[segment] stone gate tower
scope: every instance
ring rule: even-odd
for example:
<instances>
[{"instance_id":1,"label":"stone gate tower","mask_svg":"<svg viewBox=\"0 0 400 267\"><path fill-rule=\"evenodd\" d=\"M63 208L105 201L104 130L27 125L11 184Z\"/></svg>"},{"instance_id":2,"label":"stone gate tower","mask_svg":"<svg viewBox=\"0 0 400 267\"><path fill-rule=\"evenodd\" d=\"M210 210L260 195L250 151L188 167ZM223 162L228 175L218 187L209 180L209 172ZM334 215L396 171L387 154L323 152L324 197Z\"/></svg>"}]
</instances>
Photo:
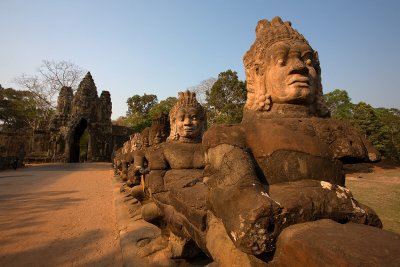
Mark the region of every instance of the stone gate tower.
<instances>
[{"instance_id":1,"label":"stone gate tower","mask_svg":"<svg viewBox=\"0 0 400 267\"><path fill-rule=\"evenodd\" d=\"M110 157L113 149L113 133L111 119L111 113L112 105L109 91L103 91L98 98L97 88L89 71L81 82L75 94L70 87L63 87L60 92L57 105L57 112L52 120L50 128L50 143L48 152L48 156L52 161L65 162L96 161L110 161ZM82 142L82 135L85 135L85 143Z\"/></svg>"}]
</instances>

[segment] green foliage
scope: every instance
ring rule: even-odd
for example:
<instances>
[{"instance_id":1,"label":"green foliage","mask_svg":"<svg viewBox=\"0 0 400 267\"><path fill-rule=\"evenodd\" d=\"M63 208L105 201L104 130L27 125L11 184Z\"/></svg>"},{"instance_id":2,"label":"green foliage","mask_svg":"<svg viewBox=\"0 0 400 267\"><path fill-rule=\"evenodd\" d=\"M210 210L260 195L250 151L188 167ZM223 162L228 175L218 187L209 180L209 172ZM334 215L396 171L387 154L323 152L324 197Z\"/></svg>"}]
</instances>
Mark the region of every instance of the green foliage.
<instances>
[{"instance_id":1,"label":"green foliage","mask_svg":"<svg viewBox=\"0 0 400 267\"><path fill-rule=\"evenodd\" d=\"M169 114L169 113L171 109L176 103L179 100L175 97L168 97L167 99L160 101L161 102L155 105L150 109L149 114L150 118L154 118L156 115L160 113Z\"/></svg>"},{"instance_id":2,"label":"green foliage","mask_svg":"<svg viewBox=\"0 0 400 267\"><path fill-rule=\"evenodd\" d=\"M383 123L378 117L373 107L363 102L357 104L352 108L353 113L351 121L356 128L360 130L358 131L363 134L365 138L367 138L378 150L383 152L387 144L387 140L385 139L386 135L386 129Z\"/></svg>"},{"instance_id":3,"label":"green foliage","mask_svg":"<svg viewBox=\"0 0 400 267\"><path fill-rule=\"evenodd\" d=\"M227 71L219 73L217 81L213 85L209 91L206 91L206 104L208 111L208 119L210 124L217 123L238 123L241 121L243 114L243 109L246 99L246 83L238 79L237 72L228 69Z\"/></svg>"},{"instance_id":4,"label":"green foliage","mask_svg":"<svg viewBox=\"0 0 400 267\"><path fill-rule=\"evenodd\" d=\"M49 112L44 110L39 106L37 106L35 95L28 91L15 90L11 88L5 89L0 86L0 130L9 130L11 131L29 129L34 129L38 128L42 124L47 122L49 118L45 115L49 114Z\"/></svg>"},{"instance_id":5,"label":"green foliage","mask_svg":"<svg viewBox=\"0 0 400 267\"><path fill-rule=\"evenodd\" d=\"M385 134L385 139L386 145L384 151L385 155L390 157L395 158L400 160L400 110L392 108L391 109L383 108L374 109L378 118L384 125L382 130Z\"/></svg>"},{"instance_id":6,"label":"green foliage","mask_svg":"<svg viewBox=\"0 0 400 267\"><path fill-rule=\"evenodd\" d=\"M135 132L140 132L145 128L150 126L151 124L151 120L147 114L132 113L134 114L127 115L125 118L125 124L127 127L131 127L134 131Z\"/></svg>"},{"instance_id":7,"label":"green foliage","mask_svg":"<svg viewBox=\"0 0 400 267\"><path fill-rule=\"evenodd\" d=\"M119 118L119 123L127 126L132 128L136 132L141 132L145 128L150 126L154 117L158 114L162 112L168 114L170 110L175 104L177 101L177 97L169 97L166 99L159 102L156 95L150 95L144 94L143 96L135 95L127 99L128 109L127 116L124 118Z\"/></svg>"},{"instance_id":8,"label":"green foliage","mask_svg":"<svg viewBox=\"0 0 400 267\"><path fill-rule=\"evenodd\" d=\"M378 108L374 108L369 104L362 102L355 104L352 103L350 98L345 90L336 89L330 93L323 95L332 113L332 117L348 121L366 138L378 149L384 157L400 160L400 110L396 109Z\"/></svg>"},{"instance_id":9,"label":"green foliage","mask_svg":"<svg viewBox=\"0 0 400 267\"><path fill-rule=\"evenodd\" d=\"M88 148L89 138L89 133L87 128L86 128L81 137L79 141L80 148L79 155L80 161L82 162L86 161L87 157Z\"/></svg>"},{"instance_id":10,"label":"green foliage","mask_svg":"<svg viewBox=\"0 0 400 267\"><path fill-rule=\"evenodd\" d=\"M150 94L151 95L144 94L143 96L135 95L127 99L128 109L126 119L125 121L127 126L132 127L135 132L140 132L145 128L151 125L151 117L149 116L149 112L153 106L154 106L158 103L157 96Z\"/></svg>"},{"instance_id":11,"label":"green foliage","mask_svg":"<svg viewBox=\"0 0 400 267\"><path fill-rule=\"evenodd\" d=\"M346 90L335 89L335 90L331 92L324 95L324 98L328 107L331 112L332 117L342 119L347 119L351 118L352 114L352 108L353 104L351 103L351 99L348 94Z\"/></svg>"},{"instance_id":12,"label":"green foliage","mask_svg":"<svg viewBox=\"0 0 400 267\"><path fill-rule=\"evenodd\" d=\"M156 95L149 94L151 95L144 94L143 96L135 95L127 99L128 108L127 115L128 116L132 114L146 115L154 105L155 105L159 102Z\"/></svg>"},{"instance_id":13,"label":"green foliage","mask_svg":"<svg viewBox=\"0 0 400 267\"><path fill-rule=\"evenodd\" d=\"M126 126L126 127L128 126L126 121L126 117L122 116L118 117L116 120L112 120L112 124L114 125L121 126Z\"/></svg>"}]
</instances>

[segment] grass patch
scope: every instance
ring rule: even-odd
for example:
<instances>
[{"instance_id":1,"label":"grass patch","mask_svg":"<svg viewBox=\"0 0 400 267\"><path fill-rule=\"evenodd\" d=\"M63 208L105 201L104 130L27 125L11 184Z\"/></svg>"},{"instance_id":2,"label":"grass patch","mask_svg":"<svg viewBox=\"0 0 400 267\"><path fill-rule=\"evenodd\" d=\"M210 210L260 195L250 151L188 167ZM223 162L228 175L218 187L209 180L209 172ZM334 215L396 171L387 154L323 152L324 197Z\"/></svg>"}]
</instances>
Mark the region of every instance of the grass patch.
<instances>
[{"instance_id":1,"label":"grass patch","mask_svg":"<svg viewBox=\"0 0 400 267\"><path fill-rule=\"evenodd\" d=\"M380 169L371 173L358 173L348 174L346 177L346 187L351 190L355 199L364 204L372 208L378 215L382 221L383 225L383 229L395 232L400 234L400 168L386 170Z\"/></svg>"}]
</instances>

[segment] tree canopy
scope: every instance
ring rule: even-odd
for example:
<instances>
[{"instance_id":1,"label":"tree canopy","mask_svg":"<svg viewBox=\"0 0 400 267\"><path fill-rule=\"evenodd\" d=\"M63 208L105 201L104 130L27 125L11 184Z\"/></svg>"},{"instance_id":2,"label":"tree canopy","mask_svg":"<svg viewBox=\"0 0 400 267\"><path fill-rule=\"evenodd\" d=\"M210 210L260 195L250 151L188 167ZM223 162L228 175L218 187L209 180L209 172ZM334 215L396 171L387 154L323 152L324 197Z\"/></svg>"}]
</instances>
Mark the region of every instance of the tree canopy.
<instances>
[{"instance_id":1,"label":"tree canopy","mask_svg":"<svg viewBox=\"0 0 400 267\"><path fill-rule=\"evenodd\" d=\"M331 111L332 117L337 118L350 118L352 114L351 115L353 104L351 103L351 99L348 94L346 90L335 89L335 90L331 92L324 95L324 98L329 109Z\"/></svg>"},{"instance_id":2,"label":"tree canopy","mask_svg":"<svg viewBox=\"0 0 400 267\"><path fill-rule=\"evenodd\" d=\"M208 112L209 124L218 123L238 123L241 121L243 114L243 109L246 99L246 83L238 79L237 72L230 70L228 70L219 74L217 79L209 91L206 91L206 105Z\"/></svg>"},{"instance_id":3,"label":"tree canopy","mask_svg":"<svg viewBox=\"0 0 400 267\"><path fill-rule=\"evenodd\" d=\"M38 74L29 75L24 73L14 79L15 83L19 85L24 90L30 91L34 96L36 100L42 107L53 108L55 107L57 97L62 87L65 86L70 87L75 91L83 77L84 71L78 66L73 63L66 61L44 60L38 69Z\"/></svg>"},{"instance_id":4,"label":"tree canopy","mask_svg":"<svg viewBox=\"0 0 400 267\"><path fill-rule=\"evenodd\" d=\"M16 90L11 88L4 89L0 86L0 130L5 131L15 131L20 130L35 129L41 126L40 124L43 118L43 111L36 104L34 95L29 91Z\"/></svg>"},{"instance_id":5,"label":"tree canopy","mask_svg":"<svg viewBox=\"0 0 400 267\"><path fill-rule=\"evenodd\" d=\"M43 60L38 70L38 74L30 75L22 74L14 79L14 82L22 88L25 92L29 92L29 100L31 105L35 106L35 110L39 113L32 117L32 121L29 124L35 129L40 126L46 126L50 120L55 111L57 97L62 87L66 86L70 87L74 90L78 87L79 83L83 77L83 70L78 66L70 62L66 61Z\"/></svg>"},{"instance_id":6,"label":"tree canopy","mask_svg":"<svg viewBox=\"0 0 400 267\"><path fill-rule=\"evenodd\" d=\"M362 102L356 104L352 103L347 90L337 89L323 96L331 112L333 118L348 121L381 152L384 157L400 160L400 110L392 108L375 108L366 103ZM236 71L228 70L219 74L217 79L209 79L202 82L196 87L192 87L193 90L198 89L200 93L205 93L205 100L202 104L207 110L207 117L209 126L218 123L238 123L242 120L243 109L246 99L246 83L239 80ZM138 132L151 125L152 119L155 115L162 112L168 113L177 100L174 96L158 102L157 95L148 95L144 94L143 96L135 95L129 98L127 102L128 106L127 116L116 121L120 125L126 125L131 127Z\"/></svg>"},{"instance_id":7,"label":"tree canopy","mask_svg":"<svg viewBox=\"0 0 400 267\"><path fill-rule=\"evenodd\" d=\"M125 118L119 118L117 122L120 124L125 125L132 128L136 132L140 132L145 128L151 126L152 120L157 114L162 113L168 114L170 110L177 101L177 97L169 97L166 99L158 102L157 96L152 94L150 95L144 94L143 96L135 95L127 99L128 110Z\"/></svg>"},{"instance_id":8,"label":"tree canopy","mask_svg":"<svg viewBox=\"0 0 400 267\"><path fill-rule=\"evenodd\" d=\"M362 102L356 104L352 103L347 91L337 89L324 95L324 97L331 111L332 117L339 119L348 121L366 138L386 157L400 160L400 110L391 108L374 108L369 104Z\"/></svg>"}]
</instances>

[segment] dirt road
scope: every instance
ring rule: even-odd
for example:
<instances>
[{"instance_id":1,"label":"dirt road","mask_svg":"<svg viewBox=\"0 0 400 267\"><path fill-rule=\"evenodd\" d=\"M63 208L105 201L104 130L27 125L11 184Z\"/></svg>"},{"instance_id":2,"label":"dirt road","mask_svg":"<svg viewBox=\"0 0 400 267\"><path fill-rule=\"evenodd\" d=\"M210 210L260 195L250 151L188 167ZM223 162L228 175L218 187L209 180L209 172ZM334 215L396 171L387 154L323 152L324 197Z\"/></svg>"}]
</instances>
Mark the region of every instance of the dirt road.
<instances>
[{"instance_id":1,"label":"dirt road","mask_svg":"<svg viewBox=\"0 0 400 267\"><path fill-rule=\"evenodd\" d=\"M85 164L51 164L0 172L0 266L122 266L122 258L111 183L112 183L110 164L104 163L89 163Z\"/></svg>"}]
</instances>

